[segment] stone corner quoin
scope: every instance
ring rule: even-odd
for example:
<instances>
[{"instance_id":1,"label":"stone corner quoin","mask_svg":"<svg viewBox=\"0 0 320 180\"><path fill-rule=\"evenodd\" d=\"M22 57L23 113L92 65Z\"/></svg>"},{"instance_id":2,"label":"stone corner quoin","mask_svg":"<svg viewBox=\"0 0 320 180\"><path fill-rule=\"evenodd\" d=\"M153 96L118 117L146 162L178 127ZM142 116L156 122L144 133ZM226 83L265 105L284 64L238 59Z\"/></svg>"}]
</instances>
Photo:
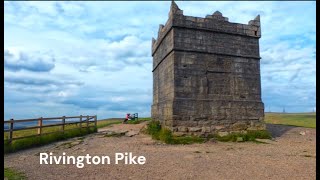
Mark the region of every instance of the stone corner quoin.
<instances>
[{"instance_id":1,"label":"stone corner quoin","mask_svg":"<svg viewBox=\"0 0 320 180\"><path fill-rule=\"evenodd\" d=\"M218 11L204 18L188 16L184 16L182 10L172 1L169 13L169 17L165 25L160 25L157 39L152 38L153 74L153 103L151 109L151 113L152 119L159 121L174 132L197 135L224 132L254 130L265 130L264 117L264 105L261 99L261 88L259 42L261 36L260 19L259 14L254 20L250 20L247 24L232 23Z\"/></svg>"}]
</instances>

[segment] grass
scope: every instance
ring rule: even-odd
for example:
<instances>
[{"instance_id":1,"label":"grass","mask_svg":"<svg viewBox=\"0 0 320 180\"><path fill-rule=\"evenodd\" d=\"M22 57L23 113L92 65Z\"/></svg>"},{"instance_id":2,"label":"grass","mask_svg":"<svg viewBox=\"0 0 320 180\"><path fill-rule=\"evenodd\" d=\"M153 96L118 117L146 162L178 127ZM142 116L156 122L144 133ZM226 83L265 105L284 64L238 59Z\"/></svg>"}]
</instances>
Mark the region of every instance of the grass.
<instances>
[{"instance_id":1,"label":"grass","mask_svg":"<svg viewBox=\"0 0 320 180\"><path fill-rule=\"evenodd\" d=\"M13 132L13 136L14 138L28 136L37 134L37 129L27 129L29 130L25 130L15 131ZM117 119L107 119L105 120L98 120L97 123L97 128L101 128L104 127L114 124L118 124L122 123L122 121ZM42 128L42 133L46 133L53 132L61 130L61 128L60 126L56 126L54 127L48 127ZM65 130L73 129L74 128L78 127L77 125L73 124L69 125L65 125ZM5 132L4 135L4 139L8 139L8 132ZM86 124L84 123L82 125L84 128ZM92 123L89 124L92 125Z\"/></svg>"},{"instance_id":2,"label":"grass","mask_svg":"<svg viewBox=\"0 0 320 180\"><path fill-rule=\"evenodd\" d=\"M160 140L169 144L180 144L200 143L211 138L217 139L215 140L225 142L230 141L234 142L238 141L250 141L258 143L264 143L256 140L257 139L271 139L271 134L267 131L248 131L246 134L242 133L232 133L225 136L220 136L216 134L210 136L205 139L201 138L197 138L192 136L188 136L176 137L169 133L168 130L162 130L160 123L154 122L150 123L147 132L152 135L153 139ZM312 128L316 128L316 113L265 113L265 123L287 125L305 127Z\"/></svg>"},{"instance_id":3,"label":"grass","mask_svg":"<svg viewBox=\"0 0 320 180\"><path fill-rule=\"evenodd\" d=\"M153 139L159 140L159 133L161 129L161 125L159 121L151 121L148 125L146 130L147 134L150 134L151 135Z\"/></svg>"},{"instance_id":4,"label":"grass","mask_svg":"<svg viewBox=\"0 0 320 180\"><path fill-rule=\"evenodd\" d=\"M209 135L209 136L205 138L197 136L177 136L173 135L171 131L169 129L162 127L159 121L151 121L148 125L146 131L146 133L151 135L153 139L159 140L166 143L167 144L188 144L199 143L203 143L211 139L214 139L218 141L225 142L241 142L250 141L260 143L260 141L255 140L257 139L272 139L271 135L268 131L264 130L254 131L247 131L247 133L231 133L225 136L220 136L217 134Z\"/></svg>"},{"instance_id":5,"label":"grass","mask_svg":"<svg viewBox=\"0 0 320 180\"><path fill-rule=\"evenodd\" d=\"M10 145L8 142L8 134L6 131L4 134L4 149L5 153L12 152L19 150L46 144L56 141L63 140L68 138L82 136L96 131L96 129L90 129L88 133L85 129L81 130L74 129L76 130L70 130L63 133L59 132L39 137L32 137L18 140L14 140ZM297 126L313 128L316 128L316 113L265 113L265 122L272 124L279 124ZM169 129L161 128L159 121L151 121L146 129L147 133L151 135L153 139L159 140L164 142L168 144L185 144L200 143L204 142L208 140L208 138L203 138L195 136L174 136ZM221 137L217 135L211 136L210 138L213 138L219 141L238 141L240 137L244 141L251 141L258 142L254 139L258 138L261 139L267 138L268 140L270 134L266 131L248 131L247 134L236 133L232 133L226 136ZM97 128L101 128L115 124L121 124L123 120L119 118L120 119L109 119L101 120L97 121ZM26 136L33 135L37 133L37 129L31 129L18 131L13 132L13 137L21 137ZM59 131L61 127L47 127L42 129L42 132L45 133ZM139 118L139 120L128 121L128 124L138 124L142 122L151 120L151 118ZM74 124L72 125L66 125L64 130L72 129L78 126ZM85 123L82 125L85 126Z\"/></svg>"},{"instance_id":6,"label":"grass","mask_svg":"<svg viewBox=\"0 0 320 180\"><path fill-rule=\"evenodd\" d=\"M7 139L4 142L4 153L8 153L15 152L19 150L35 147L51 143L56 141L63 140L74 137L78 137L86 135L91 133L96 132L97 128L91 127L87 130L88 129L81 129L83 130L77 129L71 130L63 132L58 132L50 134L40 136L24 138L22 139L13 140L10 144Z\"/></svg>"},{"instance_id":7,"label":"grass","mask_svg":"<svg viewBox=\"0 0 320 180\"><path fill-rule=\"evenodd\" d=\"M84 142L84 138L82 137L78 138L76 139L78 140L71 142L66 142L59 145L54 148L60 148L61 147L65 149L67 148L71 148L75 146Z\"/></svg>"},{"instance_id":8,"label":"grass","mask_svg":"<svg viewBox=\"0 0 320 180\"><path fill-rule=\"evenodd\" d=\"M118 124L122 123L122 121L118 119L109 119L105 120L101 120L97 121L97 128L92 127L91 126L88 130L84 128L85 129L73 129L77 127L78 126L74 124L72 125L66 125L65 128L66 131L64 133L59 131L61 127L47 127L42 129L42 132L45 133L51 132L55 132L55 133L39 136L20 139L14 140L10 144L8 141L8 134L6 131L4 134L5 138L4 139L4 153L8 153L15 152L19 150L35 147L66 139L74 137L79 137L92 133L96 132L98 127L99 128L100 128L108 126L114 124ZM36 129L30 129L28 130L14 131L13 133L13 137L20 137L38 134ZM85 126L85 123L82 125Z\"/></svg>"},{"instance_id":9,"label":"grass","mask_svg":"<svg viewBox=\"0 0 320 180\"><path fill-rule=\"evenodd\" d=\"M316 128L316 113L265 113L265 121L266 123L275 124L289 125L296 126L312 128Z\"/></svg>"},{"instance_id":10,"label":"grass","mask_svg":"<svg viewBox=\"0 0 320 180\"><path fill-rule=\"evenodd\" d=\"M97 128L100 128L108 126L115 124L121 124L122 122L122 120L118 119L107 119L105 120L101 120L97 121Z\"/></svg>"},{"instance_id":11,"label":"grass","mask_svg":"<svg viewBox=\"0 0 320 180\"><path fill-rule=\"evenodd\" d=\"M119 119L108 119L104 120L98 120L97 123L97 128L100 128L108 126L114 124L120 124L123 122ZM28 136L37 134L37 129L28 129L26 130L14 131L13 134L13 138ZM46 127L42 128L42 133L47 133L59 131L61 130L61 126L56 126L52 127ZM73 129L79 127L75 124L70 124L72 125L65 125L65 130ZM4 139L8 139L8 132L5 132L4 135ZM82 126L85 127L87 123L83 123ZM92 123L88 124L91 125L92 125Z\"/></svg>"},{"instance_id":12,"label":"grass","mask_svg":"<svg viewBox=\"0 0 320 180\"><path fill-rule=\"evenodd\" d=\"M131 120L127 121L127 124L138 124L142 122L151 120L151 118L138 118L138 120Z\"/></svg>"},{"instance_id":13,"label":"grass","mask_svg":"<svg viewBox=\"0 0 320 180\"><path fill-rule=\"evenodd\" d=\"M206 139L205 138L201 138L196 136L185 136L177 137L179 136L174 136L170 130L166 128L162 128L160 122L158 121L151 121L148 125L146 131L147 133L151 135L153 139L159 140L168 144L183 144L202 143L206 141Z\"/></svg>"},{"instance_id":14,"label":"grass","mask_svg":"<svg viewBox=\"0 0 320 180\"><path fill-rule=\"evenodd\" d=\"M27 179L26 176L22 173L15 170L11 168L4 168L4 177L8 179L9 180L22 180Z\"/></svg>"}]
</instances>

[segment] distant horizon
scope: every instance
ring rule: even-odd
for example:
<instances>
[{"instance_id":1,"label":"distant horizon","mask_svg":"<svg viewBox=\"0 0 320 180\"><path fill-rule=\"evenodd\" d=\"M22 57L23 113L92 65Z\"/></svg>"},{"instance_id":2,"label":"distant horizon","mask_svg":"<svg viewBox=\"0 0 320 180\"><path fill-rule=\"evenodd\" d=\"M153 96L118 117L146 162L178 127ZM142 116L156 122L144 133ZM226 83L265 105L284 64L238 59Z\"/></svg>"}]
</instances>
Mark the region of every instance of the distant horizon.
<instances>
[{"instance_id":1,"label":"distant horizon","mask_svg":"<svg viewBox=\"0 0 320 180\"><path fill-rule=\"evenodd\" d=\"M263 112L266 113L270 113L285 114L312 114L317 112ZM97 115L97 120L101 120L114 119L124 119L125 117L126 116L122 117L115 117L99 118ZM31 119L35 118L34 119L40 118L38 117L31 117L29 118L22 118L16 119L12 118L15 120ZM151 118L151 116L144 116L142 117L137 117L140 118ZM40 117L47 118L51 118L48 116L42 116ZM6 119L3 121L7 121L11 119L11 118L10 119ZM72 115L75 116L80 116L81 114L79 115ZM54 116L57 117L62 117L60 116ZM82 115L85 116L87 115ZM57 121L59 121L58 119Z\"/></svg>"},{"instance_id":2,"label":"distant horizon","mask_svg":"<svg viewBox=\"0 0 320 180\"><path fill-rule=\"evenodd\" d=\"M95 115L99 117L124 117L127 112L138 112L140 116L151 116L151 107L153 95L151 41L158 36L159 24L165 24L167 20L171 1L132 1L127 2L105 1L56 1L4 1L4 119L14 118L19 119L40 117L44 115L49 117L78 115L82 114ZM246 24L260 14L261 23L260 54L261 87L262 101L265 106L265 111L282 112L284 107L287 112L303 112L316 111L316 2L310 1L299 2L295 1L191 1L175 1L186 16L204 17L217 11L221 12L231 22Z\"/></svg>"}]
</instances>

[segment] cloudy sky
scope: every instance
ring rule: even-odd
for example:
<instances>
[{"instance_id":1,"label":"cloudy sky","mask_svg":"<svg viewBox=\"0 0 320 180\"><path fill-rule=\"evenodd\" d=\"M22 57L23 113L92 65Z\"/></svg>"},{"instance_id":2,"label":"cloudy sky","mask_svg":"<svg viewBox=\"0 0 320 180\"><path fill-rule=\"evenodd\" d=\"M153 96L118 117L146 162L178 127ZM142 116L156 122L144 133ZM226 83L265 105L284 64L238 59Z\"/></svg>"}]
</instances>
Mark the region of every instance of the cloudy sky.
<instances>
[{"instance_id":1,"label":"cloudy sky","mask_svg":"<svg viewBox=\"0 0 320 180\"><path fill-rule=\"evenodd\" d=\"M124 117L127 112L138 112L140 116L150 116L150 108L152 101L152 75L151 38L156 37L159 25L166 22L171 1L161 1L127 2L122 1L98 2L17 2L4 2L4 119L10 119L76 115L98 115L98 119L113 117ZM261 58L262 96L266 111L282 111L284 106L287 112L309 112L315 109L316 96L316 2L233 2L229 1L207 2L177 1L178 6L184 11L184 15L203 17L218 10L232 22L245 23L255 18L256 14L261 14L262 34L260 41Z\"/></svg>"}]
</instances>

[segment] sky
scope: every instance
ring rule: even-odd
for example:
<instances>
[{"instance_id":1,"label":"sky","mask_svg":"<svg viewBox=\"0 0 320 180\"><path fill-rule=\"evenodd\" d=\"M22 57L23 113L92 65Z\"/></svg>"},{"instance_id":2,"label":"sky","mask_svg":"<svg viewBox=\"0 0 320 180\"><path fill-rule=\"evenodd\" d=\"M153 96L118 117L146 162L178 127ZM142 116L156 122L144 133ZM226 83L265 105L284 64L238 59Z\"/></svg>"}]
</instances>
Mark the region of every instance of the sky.
<instances>
[{"instance_id":1,"label":"sky","mask_svg":"<svg viewBox=\"0 0 320 180\"><path fill-rule=\"evenodd\" d=\"M152 37L157 38L159 24L166 24L171 1L111 1L77 2L49 1L45 2L35 1L4 1L4 116L5 120L12 118L19 119L27 118L82 115L97 115L99 119L115 117L124 117L126 113L139 113L139 117L147 117L151 115L152 93L152 68L151 41ZM282 112L285 107L285 112L310 112L316 110L316 1L273 1L261 1L255 2L241 1L237 2L227 1L176 1L177 5L184 11L184 15L200 17L204 17L213 13L218 10L232 22L246 24L260 13L262 37L260 41L262 99L265 105L265 111Z\"/></svg>"}]
</instances>

